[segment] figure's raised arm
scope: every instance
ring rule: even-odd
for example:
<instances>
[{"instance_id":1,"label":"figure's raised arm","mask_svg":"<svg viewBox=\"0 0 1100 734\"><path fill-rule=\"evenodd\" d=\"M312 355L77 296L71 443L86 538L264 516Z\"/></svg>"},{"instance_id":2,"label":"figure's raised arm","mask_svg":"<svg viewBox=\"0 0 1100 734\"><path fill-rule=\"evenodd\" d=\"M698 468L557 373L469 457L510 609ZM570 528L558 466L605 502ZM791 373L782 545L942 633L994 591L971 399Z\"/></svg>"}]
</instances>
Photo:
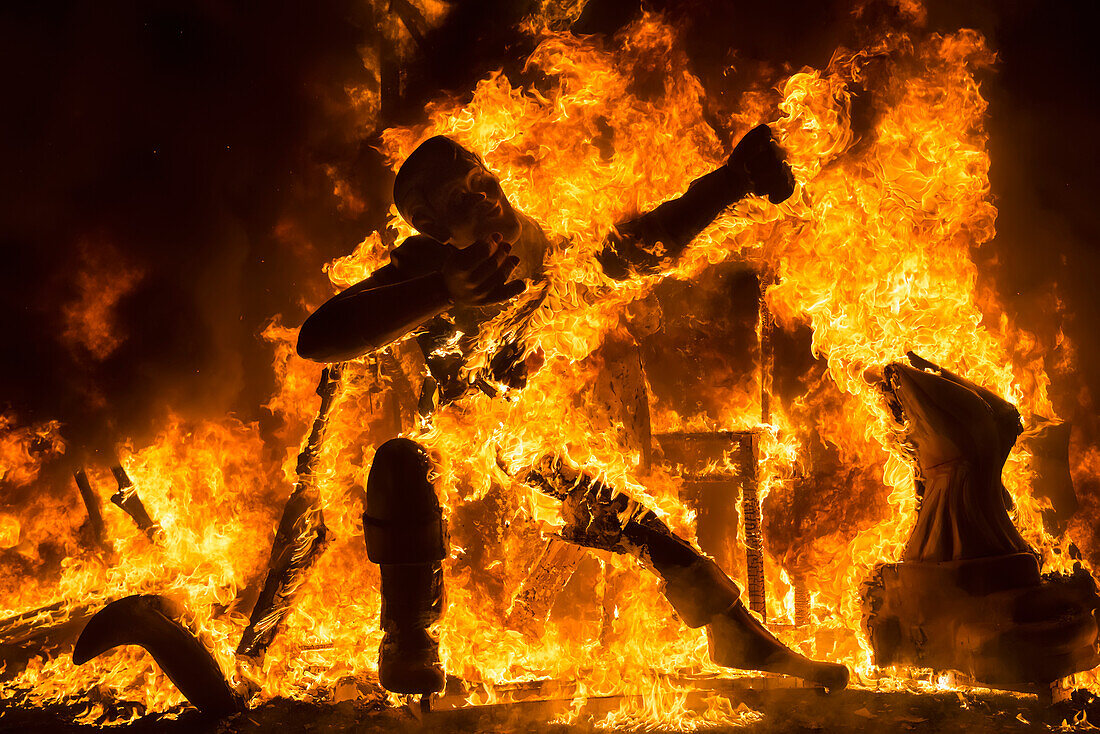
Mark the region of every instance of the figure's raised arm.
<instances>
[{"instance_id":1,"label":"figure's raised arm","mask_svg":"<svg viewBox=\"0 0 1100 734\"><path fill-rule=\"evenodd\" d=\"M773 204L785 201L793 192L794 180L783 154L767 125L759 125L742 138L724 165L692 182L686 192L678 198L665 202L652 211L617 226L598 257L608 277L620 280L636 274L642 275L658 272L672 265L696 236L712 222L728 207L750 194L766 195Z\"/></svg>"}]
</instances>

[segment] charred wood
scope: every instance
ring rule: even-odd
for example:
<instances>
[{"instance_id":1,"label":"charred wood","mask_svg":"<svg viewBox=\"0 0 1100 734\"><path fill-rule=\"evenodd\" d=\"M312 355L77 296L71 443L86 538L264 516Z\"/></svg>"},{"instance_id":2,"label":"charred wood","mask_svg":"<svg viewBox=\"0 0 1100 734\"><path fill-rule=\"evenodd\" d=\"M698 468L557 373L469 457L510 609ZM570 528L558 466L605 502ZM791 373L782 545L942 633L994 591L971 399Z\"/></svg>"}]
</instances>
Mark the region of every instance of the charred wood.
<instances>
[{"instance_id":1,"label":"charred wood","mask_svg":"<svg viewBox=\"0 0 1100 734\"><path fill-rule=\"evenodd\" d=\"M758 308L758 323L760 354L761 421L764 425L770 423L772 394L774 370L774 320L766 303L766 290L770 280L761 276L760 281L760 296Z\"/></svg>"},{"instance_id":2,"label":"charred wood","mask_svg":"<svg viewBox=\"0 0 1100 734\"><path fill-rule=\"evenodd\" d=\"M794 587L794 626L803 627L810 624L811 600L805 577L796 577L792 579Z\"/></svg>"},{"instance_id":3,"label":"charred wood","mask_svg":"<svg viewBox=\"0 0 1100 734\"><path fill-rule=\"evenodd\" d=\"M136 487L122 466L116 464L111 470L118 484L118 490L111 498L112 502L130 516L140 530L155 544L161 543L163 539L163 531L160 525L150 517L138 493Z\"/></svg>"},{"instance_id":4,"label":"charred wood","mask_svg":"<svg viewBox=\"0 0 1100 734\"><path fill-rule=\"evenodd\" d=\"M92 544L106 552L111 550L107 540L100 499L92 487L83 467L74 470L74 479L88 514L86 528Z\"/></svg>"},{"instance_id":5,"label":"charred wood","mask_svg":"<svg viewBox=\"0 0 1100 734\"><path fill-rule=\"evenodd\" d=\"M756 480L744 485L742 496L742 507L745 529L746 559L750 608L766 621L767 613L763 551L764 541L762 527L761 504ZM773 342L774 323L766 302L767 278L760 277L759 324L761 407L761 423L770 424L773 375L774 371Z\"/></svg>"},{"instance_id":6,"label":"charred wood","mask_svg":"<svg viewBox=\"0 0 1100 734\"><path fill-rule=\"evenodd\" d=\"M537 637L541 634L554 602L569 581L581 560L587 552L584 548L551 537L514 598L505 622L509 628Z\"/></svg>"},{"instance_id":7,"label":"charred wood","mask_svg":"<svg viewBox=\"0 0 1100 734\"><path fill-rule=\"evenodd\" d=\"M667 467L681 479L681 497L696 514L696 533L700 549L715 559L727 574L737 575L742 566L737 538L740 521L739 499L750 485L756 482L755 436L752 432L716 431L712 432L673 432L655 435Z\"/></svg>"},{"instance_id":8,"label":"charred wood","mask_svg":"<svg viewBox=\"0 0 1100 734\"><path fill-rule=\"evenodd\" d=\"M18 614L0 621L0 645L9 646L27 646L34 645L41 647L51 639L64 635L58 630L72 623L79 623L91 616L94 611L100 605L72 605L66 602L59 602ZM71 639L75 639L75 633Z\"/></svg>"},{"instance_id":9,"label":"charred wood","mask_svg":"<svg viewBox=\"0 0 1100 734\"><path fill-rule=\"evenodd\" d=\"M0 620L0 680L17 674L23 669L28 661L36 656L57 654L71 648L84 624L101 604L71 605L65 602L59 602Z\"/></svg>"},{"instance_id":10,"label":"charred wood","mask_svg":"<svg viewBox=\"0 0 1100 734\"><path fill-rule=\"evenodd\" d=\"M421 49L425 49L426 43L425 34L429 27L426 19L417 7L407 0L391 0L390 7L398 16L415 44Z\"/></svg>"},{"instance_id":11,"label":"charred wood","mask_svg":"<svg viewBox=\"0 0 1100 734\"><path fill-rule=\"evenodd\" d=\"M753 482L745 485L742 496L742 510L745 528L746 560L749 603L750 608L766 620L766 599L760 502L757 485Z\"/></svg>"},{"instance_id":12,"label":"charred wood","mask_svg":"<svg viewBox=\"0 0 1100 734\"><path fill-rule=\"evenodd\" d=\"M648 393L645 381L645 375L638 346L631 341L608 339L598 352L604 364L598 375L595 387L595 396L597 403L617 427L627 449L638 452L641 457L640 470L645 471L649 469L652 459L652 440Z\"/></svg>"},{"instance_id":13,"label":"charred wood","mask_svg":"<svg viewBox=\"0 0 1100 734\"><path fill-rule=\"evenodd\" d=\"M298 457L297 468L298 481L287 502L274 539L266 580L236 651L239 656L261 661L283 622L291 610L294 599L308 572L329 543L329 532L324 522L323 511L316 478L320 453L328 425L330 409L339 390L341 365L335 364L324 369L317 390L321 398L320 408L304 446Z\"/></svg>"},{"instance_id":14,"label":"charred wood","mask_svg":"<svg viewBox=\"0 0 1100 734\"><path fill-rule=\"evenodd\" d=\"M625 590L632 581L630 571L615 568L612 564L605 562L602 564L599 588L601 600L601 622L598 640L601 647L607 648L616 642L622 634L622 630L616 630L615 622L618 617L618 605Z\"/></svg>"}]
</instances>

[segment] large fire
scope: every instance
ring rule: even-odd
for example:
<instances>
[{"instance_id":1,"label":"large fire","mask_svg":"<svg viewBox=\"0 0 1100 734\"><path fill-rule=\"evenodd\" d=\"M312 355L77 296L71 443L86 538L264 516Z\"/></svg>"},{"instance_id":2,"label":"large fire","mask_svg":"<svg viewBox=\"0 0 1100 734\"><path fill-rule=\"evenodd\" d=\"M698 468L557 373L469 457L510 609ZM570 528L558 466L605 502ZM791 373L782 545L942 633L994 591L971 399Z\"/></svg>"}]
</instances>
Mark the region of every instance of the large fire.
<instances>
[{"instance_id":1,"label":"large fire","mask_svg":"<svg viewBox=\"0 0 1100 734\"><path fill-rule=\"evenodd\" d=\"M482 155L515 206L536 220L557 245L547 261L547 291L525 334L526 348L544 361L523 389L472 396L421 421L407 379L416 346L411 341L347 364L323 452L319 488L332 541L313 568L256 678L258 697L325 698L345 680L374 676L380 637L377 567L366 561L360 513L373 447L399 433L415 437L437 454L452 536L447 607L439 627L446 671L466 682L469 705L505 700L517 684L539 680L570 681L574 700L623 693L627 701L604 725L746 723L757 714L717 696L688 707L689 677L732 675L708 661L704 633L684 627L658 589L658 580L627 558L588 550L539 635L525 634L506 624L511 602L560 520L555 504L513 477L548 454L561 456L654 507L674 530L693 539L696 514L681 500L680 479L660 462L649 466L597 406L603 345L624 338L654 313L653 293L681 282L707 283L716 270L737 263L766 275L765 303L779 328L810 327L817 364L793 400L770 399L763 423L761 371L704 374L705 409L669 404L650 393L652 431L755 431L764 515L767 618L787 643L813 656L848 663L857 686L882 689L935 687L912 673L876 669L860 627L859 587L876 563L898 558L917 511L912 466L875 382L876 370L912 351L999 393L1019 408L1027 429L1055 419L1043 364L980 282L972 253L995 234L982 96L976 75L995 60L980 34L887 33L860 51L838 50L825 69L802 69L769 90L746 92L737 114L719 122L735 139L761 121L772 125L799 182L794 196L781 206L750 198L725 213L696 239L672 272L620 282L608 281L594 257L613 225L669 199L725 160L722 145L704 109L705 90L688 69L675 27L649 15L624 30L616 46L531 24L541 39L520 80L497 73L479 83L469 102L436 101L421 125L385 130L381 150L394 168L426 137L443 133ZM263 335L273 346L279 388L266 407L285 422L277 449L264 443L258 426L228 418L197 423L173 419L150 444L120 446L122 463L164 536L156 545L109 503L103 513L113 558L107 563L78 542L78 502L33 505L0 517L0 548L16 548L26 559L25 574L1 581L0 619L57 603L74 611L134 593L175 594L192 611L226 672L235 670L233 650L247 621L247 592L262 582L275 521L295 476L294 458L317 409L318 366L294 356L296 331L275 318ZM184 699L144 652L122 647L81 667L67 654L34 658L0 690L28 705L83 701L82 722L116 721L178 706ZM1004 473L1016 524L1050 571L1070 568L1070 539L1043 529L1044 501L1032 494L1027 441L1020 441ZM0 481L19 488L37 481L39 466L64 452L57 425L24 426L2 416ZM359 281L388 258L387 246L414 232L392 212L392 231L372 235L326 270L337 290ZM827 490L831 509L806 496L811 434L840 459L849 491ZM44 581L36 574L47 539L65 553L60 575ZM510 327L506 314L481 337L483 360ZM115 487L107 467L88 467L91 484L104 499ZM854 133L853 109L859 105L873 122ZM1077 676L1076 684L1097 688L1094 672ZM687 354L684 365L722 363ZM720 356L723 344L699 347ZM796 620L797 598L809 605Z\"/></svg>"}]
</instances>

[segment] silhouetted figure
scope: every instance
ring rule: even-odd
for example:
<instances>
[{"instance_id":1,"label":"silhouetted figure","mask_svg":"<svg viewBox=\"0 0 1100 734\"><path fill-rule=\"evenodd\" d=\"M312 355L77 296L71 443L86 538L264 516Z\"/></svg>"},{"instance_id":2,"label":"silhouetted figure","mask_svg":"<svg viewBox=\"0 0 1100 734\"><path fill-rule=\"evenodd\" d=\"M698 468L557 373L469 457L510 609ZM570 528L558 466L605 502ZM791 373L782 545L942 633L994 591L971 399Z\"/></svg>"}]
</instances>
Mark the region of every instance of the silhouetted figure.
<instances>
[{"instance_id":1,"label":"silhouetted figure","mask_svg":"<svg viewBox=\"0 0 1100 734\"><path fill-rule=\"evenodd\" d=\"M391 254L391 262L322 305L302 326L297 349L302 357L322 362L349 359L380 348L416 330L431 373L421 398L422 409L460 398L477 383L461 377L463 355L434 355L435 347L461 330L460 353L474 345L479 326L543 276L543 261L551 243L537 225L508 202L497 179L474 154L441 135L425 141L404 162L394 183L394 200L400 214L421 233L402 242ZM383 639L378 670L383 687L398 693L424 693L442 689L444 682L437 642L427 630L442 612L443 586L441 563L448 551L444 519L431 480L431 463L422 446L402 437L380 446L369 474L364 522L369 559L381 566ZM564 500L566 518L588 518L567 536L576 543L632 554L663 578L665 595L689 627L707 626L712 660L724 666L777 672L806 678L832 689L845 687L849 673L844 666L811 661L783 646L743 607L737 587L714 562L674 534L641 505L630 518L618 511L611 496L584 477L571 479L572 492L546 479L544 490ZM777 204L791 195L794 181L768 126L758 126L743 138L724 165L693 182L685 194L615 228L597 257L607 275L615 280L660 271L674 263L694 237L726 208L749 194L766 195ZM490 362L492 377L513 387L527 382L522 346L507 343ZM597 518L600 533L589 531Z\"/></svg>"}]
</instances>

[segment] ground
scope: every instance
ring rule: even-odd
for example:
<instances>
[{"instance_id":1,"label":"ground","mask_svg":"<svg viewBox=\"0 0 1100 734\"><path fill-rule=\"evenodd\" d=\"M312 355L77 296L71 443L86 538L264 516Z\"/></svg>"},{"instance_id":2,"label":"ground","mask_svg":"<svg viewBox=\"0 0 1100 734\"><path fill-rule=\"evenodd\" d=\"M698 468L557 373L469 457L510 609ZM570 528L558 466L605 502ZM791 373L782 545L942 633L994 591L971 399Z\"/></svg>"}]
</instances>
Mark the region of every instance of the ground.
<instances>
[{"instance_id":1,"label":"ground","mask_svg":"<svg viewBox=\"0 0 1100 734\"><path fill-rule=\"evenodd\" d=\"M730 699L735 709L740 702L763 714L762 720L743 728L710 731L778 732L895 732L918 731L983 733L1002 732L1050 731L1086 712L1093 721L1100 722L1100 700L1078 691L1071 700L1052 705L1042 704L1033 696L1020 697L991 691L944 692L931 694L883 693L852 689L830 697L806 688L759 691L740 691ZM557 733L594 731L592 724L570 725L547 723L569 710L567 701L543 701L430 712L421 721L410 709L386 707L379 698L370 697L339 703L310 703L278 699L223 721L205 718L192 708L182 709L174 720L149 715L125 726L111 728L118 732L243 734L305 732L506 732ZM0 701L0 732L87 732L97 727L68 725L64 709L21 710ZM619 707L623 699L590 699L586 709L596 721ZM1078 730L1092 727L1082 722Z\"/></svg>"}]
</instances>

